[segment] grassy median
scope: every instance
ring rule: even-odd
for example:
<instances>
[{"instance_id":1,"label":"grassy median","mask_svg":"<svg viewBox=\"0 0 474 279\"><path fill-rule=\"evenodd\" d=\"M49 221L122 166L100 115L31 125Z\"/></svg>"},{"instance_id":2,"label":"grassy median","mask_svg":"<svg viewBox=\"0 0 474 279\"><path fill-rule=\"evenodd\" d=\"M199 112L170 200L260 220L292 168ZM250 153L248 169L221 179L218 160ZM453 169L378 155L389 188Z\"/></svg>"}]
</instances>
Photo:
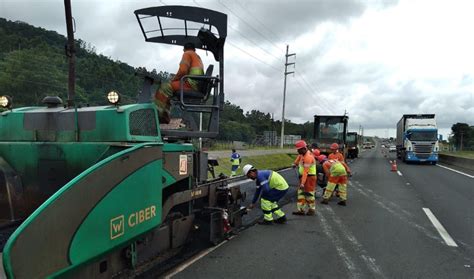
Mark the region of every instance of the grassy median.
<instances>
[{"instance_id":1,"label":"grassy median","mask_svg":"<svg viewBox=\"0 0 474 279\"><path fill-rule=\"evenodd\" d=\"M251 156L246 157L242 157L242 162L239 169L237 171L237 175L242 175L242 167L247 164L251 164L258 169L272 169L272 170L285 168L290 167L294 160L295 155L291 154L273 154L269 155ZM226 158L221 158L223 159L218 159L219 165L215 167L215 172L216 176L222 173L230 177L231 171L231 164L230 159Z\"/></svg>"},{"instance_id":2,"label":"grassy median","mask_svg":"<svg viewBox=\"0 0 474 279\"><path fill-rule=\"evenodd\" d=\"M474 151L459 151L455 152L441 152L441 154L449 155L452 156L465 158L474 159Z\"/></svg>"}]
</instances>

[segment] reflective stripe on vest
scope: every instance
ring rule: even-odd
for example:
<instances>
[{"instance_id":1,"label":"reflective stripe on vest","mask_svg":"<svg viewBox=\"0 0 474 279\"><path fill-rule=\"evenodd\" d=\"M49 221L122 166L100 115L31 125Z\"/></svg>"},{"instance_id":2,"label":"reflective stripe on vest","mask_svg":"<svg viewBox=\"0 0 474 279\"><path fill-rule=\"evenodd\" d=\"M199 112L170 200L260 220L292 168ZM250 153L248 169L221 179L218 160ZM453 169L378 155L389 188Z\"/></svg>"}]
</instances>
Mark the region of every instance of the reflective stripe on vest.
<instances>
[{"instance_id":1,"label":"reflective stripe on vest","mask_svg":"<svg viewBox=\"0 0 474 279\"><path fill-rule=\"evenodd\" d=\"M189 71L189 75L204 75L204 71L202 68L198 67L191 67ZM193 89L194 90L199 90L199 80L195 79L187 78L189 79L186 79L188 83Z\"/></svg>"},{"instance_id":2,"label":"reflective stripe on vest","mask_svg":"<svg viewBox=\"0 0 474 279\"><path fill-rule=\"evenodd\" d=\"M309 167L308 175L316 175L316 162L314 159L312 164L304 164L304 157L299 163L299 175L302 176L305 167Z\"/></svg>"},{"instance_id":3,"label":"reflective stripe on vest","mask_svg":"<svg viewBox=\"0 0 474 279\"><path fill-rule=\"evenodd\" d=\"M269 186L270 188L282 191L288 189L289 187L286 181L279 173L272 171L270 177L269 182Z\"/></svg>"},{"instance_id":4,"label":"reflective stripe on vest","mask_svg":"<svg viewBox=\"0 0 474 279\"><path fill-rule=\"evenodd\" d=\"M331 166L330 171L331 176L343 176L347 175L346 169L345 168L342 163L338 162L336 162Z\"/></svg>"}]
</instances>

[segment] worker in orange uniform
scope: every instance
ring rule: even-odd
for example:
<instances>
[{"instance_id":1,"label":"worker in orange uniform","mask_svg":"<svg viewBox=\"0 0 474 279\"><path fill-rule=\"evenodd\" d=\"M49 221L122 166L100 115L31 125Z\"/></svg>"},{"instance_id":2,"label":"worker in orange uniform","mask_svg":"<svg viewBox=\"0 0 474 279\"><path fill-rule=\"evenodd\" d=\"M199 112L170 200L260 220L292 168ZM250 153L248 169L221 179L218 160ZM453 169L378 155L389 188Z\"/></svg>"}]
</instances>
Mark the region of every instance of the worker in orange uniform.
<instances>
[{"instance_id":1,"label":"worker in orange uniform","mask_svg":"<svg viewBox=\"0 0 474 279\"><path fill-rule=\"evenodd\" d=\"M337 160L341 162L345 162L345 160L344 156L339 150L339 145L336 143L334 143L330 145L331 152L328 156L328 160Z\"/></svg>"},{"instance_id":2,"label":"worker in orange uniform","mask_svg":"<svg viewBox=\"0 0 474 279\"><path fill-rule=\"evenodd\" d=\"M298 140L295 144L298 154L299 154L294 163L294 167L298 166L298 171L300 180L299 182L300 184L297 193L297 211L293 212L293 214L298 215L315 215L315 199L316 177L316 161L311 151L307 147L306 142L302 140ZM305 212L306 206L309 209Z\"/></svg>"},{"instance_id":3,"label":"worker in orange uniform","mask_svg":"<svg viewBox=\"0 0 474 279\"><path fill-rule=\"evenodd\" d=\"M170 122L170 107L171 105L170 100L180 89L180 79L186 75L204 75L203 63L199 55L195 51L195 45L192 43L186 43L184 45L182 58L179 65L179 70L170 82L162 83L155 95L155 104L157 105L159 114L160 122L166 124ZM187 78L184 80L183 89L185 91L199 91L199 81L194 79Z\"/></svg>"},{"instance_id":4,"label":"worker in orange uniform","mask_svg":"<svg viewBox=\"0 0 474 279\"><path fill-rule=\"evenodd\" d=\"M328 183L324 192L322 204L327 204L337 184L339 187L339 196L340 200L337 205L346 206L347 196L347 185L348 177L351 173L350 169L344 161L333 160L328 160L323 164L323 168L326 176L328 177Z\"/></svg>"}]
</instances>

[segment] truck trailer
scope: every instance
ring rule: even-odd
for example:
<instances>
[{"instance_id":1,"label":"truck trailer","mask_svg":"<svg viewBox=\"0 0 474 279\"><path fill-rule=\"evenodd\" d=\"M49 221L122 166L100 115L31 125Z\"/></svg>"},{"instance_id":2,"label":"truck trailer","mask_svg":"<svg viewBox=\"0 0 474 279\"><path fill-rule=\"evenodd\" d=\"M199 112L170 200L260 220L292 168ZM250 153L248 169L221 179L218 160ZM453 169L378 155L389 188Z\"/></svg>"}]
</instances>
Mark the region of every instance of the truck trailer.
<instances>
[{"instance_id":1,"label":"truck trailer","mask_svg":"<svg viewBox=\"0 0 474 279\"><path fill-rule=\"evenodd\" d=\"M401 159L405 162L428 162L434 165L437 163L438 159L439 144L438 143L438 130L434 114L404 114L397 124L397 137L396 141L397 157Z\"/></svg>"}]
</instances>

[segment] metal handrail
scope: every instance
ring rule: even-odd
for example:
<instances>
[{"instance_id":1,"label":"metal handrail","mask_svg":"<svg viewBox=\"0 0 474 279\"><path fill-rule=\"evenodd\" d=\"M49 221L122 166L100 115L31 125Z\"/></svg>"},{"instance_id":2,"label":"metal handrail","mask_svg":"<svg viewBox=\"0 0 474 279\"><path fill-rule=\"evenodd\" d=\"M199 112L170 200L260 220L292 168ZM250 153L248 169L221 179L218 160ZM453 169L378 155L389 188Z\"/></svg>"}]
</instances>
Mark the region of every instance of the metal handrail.
<instances>
[{"instance_id":1,"label":"metal handrail","mask_svg":"<svg viewBox=\"0 0 474 279\"><path fill-rule=\"evenodd\" d=\"M209 109L215 108L219 108L219 105L199 105L185 104L184 101L184 82L185 78L189 78L205 80L213 80L218 82L221 80L217 77L201 75L184 75L180 80L180 102L183 107L196 108L211 108Z\"/></svg>"}]
</instances>

